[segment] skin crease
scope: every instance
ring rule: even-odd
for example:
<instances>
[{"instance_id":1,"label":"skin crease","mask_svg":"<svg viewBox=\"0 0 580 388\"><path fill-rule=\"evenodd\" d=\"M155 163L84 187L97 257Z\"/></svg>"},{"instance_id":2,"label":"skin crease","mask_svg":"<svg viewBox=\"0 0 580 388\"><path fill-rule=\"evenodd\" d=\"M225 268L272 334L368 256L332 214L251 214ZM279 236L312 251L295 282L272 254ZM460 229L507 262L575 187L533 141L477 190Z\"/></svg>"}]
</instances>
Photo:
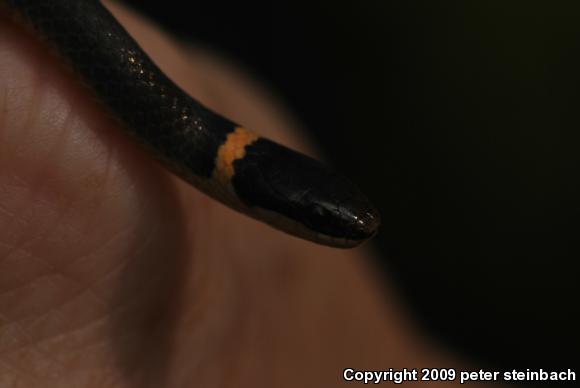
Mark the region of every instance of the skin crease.
<instances>
[{"instance_id":1,"label":"skin crease","mask_svg":"<svg viewBox=\"0 0 580 388\"><path fill-rule=\"evenodd\" d=\"M0 15L0 387L318 387L341 386L343 368L370 369L441 367L467 368L427 342L415 329L386 286L374 277L368 250L336 250L295 239L231 211L170 175L127 139L60 62L18 25ZM265 135L301 150L308 149L296 134L296 126L270 96L236 70L203 50L180 47L142 18L117 5L108 6L165 71L187 91L212 108ZM423 381L405 386L426 386Z\"/></svg>"}]
</instances>

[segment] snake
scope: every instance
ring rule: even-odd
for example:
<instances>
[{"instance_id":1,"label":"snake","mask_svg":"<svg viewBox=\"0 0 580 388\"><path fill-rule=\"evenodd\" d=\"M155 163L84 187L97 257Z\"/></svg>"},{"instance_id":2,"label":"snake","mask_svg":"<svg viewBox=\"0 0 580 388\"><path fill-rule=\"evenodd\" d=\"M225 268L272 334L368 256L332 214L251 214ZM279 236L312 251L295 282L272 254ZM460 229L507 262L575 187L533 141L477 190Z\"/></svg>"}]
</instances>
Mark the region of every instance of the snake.
<instances>
[{"instance_id":1,"label":"snake","mask_svg":"<svg viewBox=\"0 0 580 388\"><path fill-rule=\"evenodd\" d=\"M322 162L279 144L207 108L173 82L153 61L99 0L0 0L0 6L15 20L34 31L34 35L70 69L109 115L115 118L121 129L167 169L212 198L235 210L294 236L319 244L340 248L352 248L375 236L381 222L378 210L351 181Z\"/></svg>"}]
</instances>

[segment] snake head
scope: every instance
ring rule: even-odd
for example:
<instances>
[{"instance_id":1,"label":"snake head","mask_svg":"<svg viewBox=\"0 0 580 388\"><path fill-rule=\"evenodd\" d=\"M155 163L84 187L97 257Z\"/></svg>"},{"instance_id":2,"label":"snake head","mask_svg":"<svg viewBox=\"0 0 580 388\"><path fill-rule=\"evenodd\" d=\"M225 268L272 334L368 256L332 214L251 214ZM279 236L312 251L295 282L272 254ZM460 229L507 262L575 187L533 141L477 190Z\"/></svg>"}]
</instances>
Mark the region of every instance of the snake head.
<instances>
[{"instance_id":1,"label":"snake head","mask_svg":"<svg viewBox=\"0 0 580 388\"><path fill-rule=\"evenodd\" d=\"M353 247L370 238L375 234L380 224L380 217L378 211L354 184L325 165L311 158L266 139L262 138L246 146L244 157L235 161L234 166L235 173L232 179L232 184L238 197L262 219L279 229L315 242L338 247Z\"/></svg>"}]
</instances>

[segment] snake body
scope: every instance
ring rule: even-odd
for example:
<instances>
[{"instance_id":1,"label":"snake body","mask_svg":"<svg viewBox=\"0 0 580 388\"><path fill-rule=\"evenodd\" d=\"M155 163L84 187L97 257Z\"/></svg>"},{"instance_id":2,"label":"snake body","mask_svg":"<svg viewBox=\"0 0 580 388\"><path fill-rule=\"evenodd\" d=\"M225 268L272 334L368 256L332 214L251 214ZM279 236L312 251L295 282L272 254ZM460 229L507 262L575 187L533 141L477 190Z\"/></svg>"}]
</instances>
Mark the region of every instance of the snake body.
<instances>
[{"instance_id":1,"label":"snake body","mask_svg":"<svg viewBox=\"0 0 580 388\"><path fill-rule=\"evenodd\" d=\"M170 170L202 191L232 208L294 235L322 244L338 247L353 247L374 235L380 223L378 212L362 193L344 177L316 160L271 141L211 111L186 93L163 73L102 4L96 0L0 0L0 4L19 20L31 26L39 37L55 49L63 60L69 64L108 112L120 121L124 130Z\"/></svg>"}]
</instances>

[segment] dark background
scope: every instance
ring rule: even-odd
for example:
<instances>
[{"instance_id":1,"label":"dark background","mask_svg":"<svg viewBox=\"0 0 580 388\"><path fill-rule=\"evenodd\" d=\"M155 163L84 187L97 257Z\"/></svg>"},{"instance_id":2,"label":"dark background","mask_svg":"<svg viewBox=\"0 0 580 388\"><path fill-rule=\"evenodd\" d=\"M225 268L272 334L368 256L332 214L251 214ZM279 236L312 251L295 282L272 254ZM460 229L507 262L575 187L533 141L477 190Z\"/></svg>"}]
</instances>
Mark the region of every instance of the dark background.
<instances>
[{"instance_id":1,"label":"dark background","mask_svg":"<svg viewBox=\"0 0 580 388\"><path fill-rule=\"evenodd\" d=\"M308 128L330 160L359 183L381 209L385 223L376 241L383 253L379 266L394 283L420 324L433 338L472 360L474 366L507 369L517 368L576 369L580 347L578 309L580 190L578 183L580 170L580 2L487 1L337 1L329 0L256 2L223 0L143 2L129 1L175 34L211 47L234 59L276 91Z\"/></svg>"}]
</instances>

